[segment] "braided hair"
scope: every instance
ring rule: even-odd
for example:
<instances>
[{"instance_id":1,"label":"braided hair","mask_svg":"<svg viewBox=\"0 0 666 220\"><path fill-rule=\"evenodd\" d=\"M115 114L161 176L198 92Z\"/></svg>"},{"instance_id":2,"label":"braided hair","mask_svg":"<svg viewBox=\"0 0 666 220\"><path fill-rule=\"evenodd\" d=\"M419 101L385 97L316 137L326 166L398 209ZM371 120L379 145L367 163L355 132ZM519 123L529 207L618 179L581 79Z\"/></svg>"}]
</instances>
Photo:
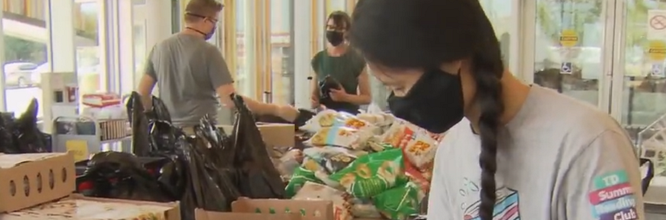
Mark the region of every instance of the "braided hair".
<instances>
[{"instance_id":1,"label":"braided hair","mask_svg":"<svg viewBox=\"0 0 666 220\"><path fill-rule=\"evenodd\" d=\"M481 170L481 182L479 215L482 220L492 220L496 196L495 192L496 188L495 174L497 170L497 162L498 136L501 116L504 110L502 99L502 87L500 80L504 71L501 55L500 46L491 24L478 1L467 0L359 0L352 18L353 25L349 34L349 39L352 46L359 50L369 62L376 63L391 69L428 69L440 67L444 63L468 59L471 63L471 72L477 86L473 105L480 110L478 129L481 141L481 152L479 158L479 163Z\"/></svg>"}]
</instances>

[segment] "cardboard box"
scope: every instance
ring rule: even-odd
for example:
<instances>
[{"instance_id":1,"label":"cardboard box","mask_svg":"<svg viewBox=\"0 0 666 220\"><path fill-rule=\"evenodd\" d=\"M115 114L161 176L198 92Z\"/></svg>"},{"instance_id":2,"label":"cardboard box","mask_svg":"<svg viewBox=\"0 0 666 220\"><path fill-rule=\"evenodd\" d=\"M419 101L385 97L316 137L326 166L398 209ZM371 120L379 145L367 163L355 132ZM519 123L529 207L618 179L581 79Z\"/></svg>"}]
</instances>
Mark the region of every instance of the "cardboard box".
<instances>
[{"instance_id":1,"label":"cardboard box","mask_svg":"<svg viewBox=\"0 0 666 220\"><path fill-rule=\"evenodd\" d=\"M0 154L0 213L19 210L65 197L75 191L75 184L76 176L74 162L74 155L67 153L37 153L33 154Z\"/></svg>"},{"instance_id":2,"label":"cardboard box","mask_svg":"<svg viewBox=\"0 0 666 220\"><path fill-rule=\"evenodd\" d=\"M293 147L295 144L295 128L293 124L267 123L258 123L257 125L264 141L268 147ZM222 125L218 127L223 129L226 133L231 134L233 130L233 125Z\"/></svg>"},{"instance_id":3,"label":"cardboard box","mask_svg":"<svg viewBox=\"0 0 666 220\"><path fill-rule=\"evenodd\" d=\"M32 208L4 214L0 214L0 219L5 220L62 220L105 219L140 219L163 220L181 220L179 205L177 202L171 203L163 203L97 198L87 197L77 194L73 194L66 198L53 202L48 203Z\"/></svg>"},{"instance_id":4,"label":"cardboard box","mask_svg":"<svg viewBox=\"0 0 666 220\"><path fill-rule=\"evenodd\" d=\"M206 211L199 209L195 210L195 220L234 220L238 219L247 220L334 220L332 201L305 201L289 200L267 199L256 199L240 198L232 204L232 212L228 213Z\"/></svg>"}]
</instances>

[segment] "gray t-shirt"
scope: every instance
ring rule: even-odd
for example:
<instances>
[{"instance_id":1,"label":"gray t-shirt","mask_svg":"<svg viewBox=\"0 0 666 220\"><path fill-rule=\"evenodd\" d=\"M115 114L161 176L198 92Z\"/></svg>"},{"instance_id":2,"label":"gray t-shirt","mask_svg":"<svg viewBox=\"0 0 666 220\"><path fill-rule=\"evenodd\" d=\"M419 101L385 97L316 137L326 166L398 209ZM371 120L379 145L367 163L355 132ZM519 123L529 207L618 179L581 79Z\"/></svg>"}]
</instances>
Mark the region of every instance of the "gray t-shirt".
<instances>
[{"instance_id":1,"label":"gray t-shirt","mask_svg":"<svg viewBox=\"0 0 666 220\"><path fill-rule=\"evenodd\" d=\"M593 107L545 88L534 85L530 90L529 96L519 112L504 128L500 133L497 157L498 169L496 174L497 188L497 198L494 220L589 220L593 219L610 220L625 220L644 219L643 200L640 184L641 178L637 158L631 141L616 121L607 114ZM458 220L479 219L478 212L481 168L479 167L480 137L472 132L469 121L465 119L450 130L438 148L429 200L428 220Z\"/></svg>"},{"instance_id":2,"label":"gray t-shirt","mask_svg":"<svg viewBox=\"0 0 666 220\"><path fill-rule=\"evenodd\" d=\"M233 83L228 67L219 50L216 46L205 41L200 37L180 33L172 36L156 45L149 54L145 69L145 73L153 77L157 82L160 97L164 102L171 115L174 126L195 126L206 113L215 119L220 106L215 89L222 85Z\"/></svg>"}]
</instances>

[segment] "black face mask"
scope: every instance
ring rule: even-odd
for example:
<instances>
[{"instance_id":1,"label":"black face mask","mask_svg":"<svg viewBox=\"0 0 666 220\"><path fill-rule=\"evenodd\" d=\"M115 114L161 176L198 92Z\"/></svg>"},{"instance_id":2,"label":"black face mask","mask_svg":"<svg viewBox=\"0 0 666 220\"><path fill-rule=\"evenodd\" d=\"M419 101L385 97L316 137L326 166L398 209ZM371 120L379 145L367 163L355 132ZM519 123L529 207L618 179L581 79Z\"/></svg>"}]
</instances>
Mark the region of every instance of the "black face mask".
<instances>
[{"instance_id":1,"label":"black face mask","mask_svg":"<svg viewBox=\"0 0 666 220\"><path fill-rule=\"evenodd\" d=\"M334 31L327 31L326 33L326 37L329 43L333 46L337 46L341 44L344 40L344 36L342 32Z\"/></svg>"},{"instance_id":2,"label":"black face mask","mask_svg":"<svg viewBox=\"0 0 666 220\"><path fill-rule=\"evenodd\" d=\"M434 133L443 133L459 122L463 117L464 104L460 74L450 74L438 69L437 70L429 71L424 74L409 91L404 97L396 97L392 92L388 99L389 108L396 117L403 119Z\"/></svg>"}]
</instances>

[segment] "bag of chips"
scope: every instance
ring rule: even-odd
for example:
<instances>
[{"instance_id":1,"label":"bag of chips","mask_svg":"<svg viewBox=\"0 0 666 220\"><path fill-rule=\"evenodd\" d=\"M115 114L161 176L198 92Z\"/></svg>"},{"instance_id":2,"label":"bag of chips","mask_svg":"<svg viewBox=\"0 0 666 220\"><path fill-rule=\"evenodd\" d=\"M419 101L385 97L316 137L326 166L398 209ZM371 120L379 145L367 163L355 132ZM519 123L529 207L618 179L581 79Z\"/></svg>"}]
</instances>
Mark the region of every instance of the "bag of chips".
<instances>
[{"instance_id":1,"label":"bag of chips","mask_svg":"<svg viewBox=\"0 0 666 220\"><path fill-rule=\"evenodd\" d=\"M323 128L317 132L308 140L304 143L311 145L318 146L336 146L343 147L356 150L363 150L367 145L367 141L374 135L367 130L361 130L353 128L342 126L335 126Z\"/></svg>"},{"instance_id":2,"label":"bag of chips","mask_svg":"<svg viewBox=\"0 0 666 220\"><path fill-rule=\"evenodd\" d=\"M372 200L368 199L363 199L355 198L352 200L353 205L351 209L352 215L357 218L364 218L379 219L382 217L381 216L378 210L375 205L374 205Z\"/></svg>"},{"instance_id":3,"label":"bag of chips","mask_svg":"<svg viewBox=\"0 0 666 220\"><path fill-rule=\"evenodd\" d=\"M374 197L374 203L384 218L394 220L403 220L408 219L411 215L418 214L420 209L420 202L424 196L423 194L419 192L419 188L414 184L408 181L408 183L401 185L379 194Z\"/></svg>"},{"instance_id":4,"label":"bag of chips","mask_svg":"<svg viewBox=\"0 0 666 220\"><path fill-rule=\"evenodd\" d=\"M330 176L331 179L339 182L349 193L358 198L370 198L395 186L397 181L405 179L403 158L401 149L392 149L381 152L366 155L358 158L346 168Z\"/></svg>"},{"instance_id":5,"label":"bag of chips","mask_svg":"<svg viewBox=\"0 0 666 220\"><path fill-rule=\"evenodd\" d=\"M322 183L319 179L315 177L315 175L314 171L309 170L302 167L298 167L294 172L288 184L285 189L287 198L290 198L294 196L307 182Z\"/></svg>"}]
</instances>

